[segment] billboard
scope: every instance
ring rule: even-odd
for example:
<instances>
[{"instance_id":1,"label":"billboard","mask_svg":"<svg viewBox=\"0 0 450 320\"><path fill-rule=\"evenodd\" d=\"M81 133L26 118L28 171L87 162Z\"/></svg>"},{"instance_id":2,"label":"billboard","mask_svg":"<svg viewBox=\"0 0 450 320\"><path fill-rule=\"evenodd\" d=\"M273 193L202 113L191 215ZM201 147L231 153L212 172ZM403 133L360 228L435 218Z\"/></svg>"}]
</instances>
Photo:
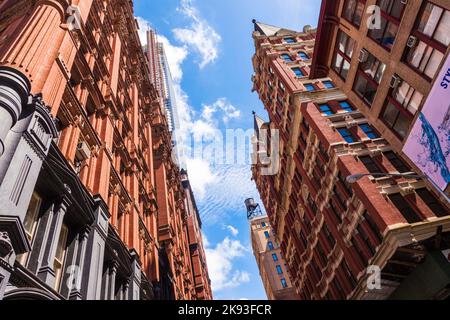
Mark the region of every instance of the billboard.
<instances>
[{"instance_id":1,"label":"billboard","mask_svg":"<svg viewBox=\"0 0 450 320\"><path fill-rule=\"evenodd\" d=\"M446 60L442 68L418 118L405 144L403 151L442 191L445 191L450 182L450 54Z\"/></svg>"}]
</instances>

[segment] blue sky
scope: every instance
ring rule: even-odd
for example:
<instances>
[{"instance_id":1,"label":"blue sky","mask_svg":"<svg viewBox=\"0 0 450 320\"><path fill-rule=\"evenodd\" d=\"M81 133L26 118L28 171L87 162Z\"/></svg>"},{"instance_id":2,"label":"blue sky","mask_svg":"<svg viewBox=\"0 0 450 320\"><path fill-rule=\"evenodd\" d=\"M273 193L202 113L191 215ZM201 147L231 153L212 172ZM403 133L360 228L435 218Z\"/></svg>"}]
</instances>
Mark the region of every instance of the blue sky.
<instances>
[{"instance_id":1,"label":"blue sky","mask_svg":"<svg viewBox=\"0 0 450 320\"><path fill-rule=\"evenodd\" d=\"M205 139L216 130L235 129L253 129L252 109L265 117L265 112L256 94L251 92L251 76L253 72L251 60L254 50L252 35L253 28L252 19L294 30L301 30L306 23L316 27L321 1L316 0L135 0L135 13L141 28L141 38L148 27L155 28L165 46L176 88L181 127L179 134ZM253 182L249 166L244 164L217 164L205 157L199 158L189 155L187 161L188 171L203 222L208 263L215 299L266 299L251 247L249 227L243 202L248 197L259 198Z\"/></svg>"}]
</instances>

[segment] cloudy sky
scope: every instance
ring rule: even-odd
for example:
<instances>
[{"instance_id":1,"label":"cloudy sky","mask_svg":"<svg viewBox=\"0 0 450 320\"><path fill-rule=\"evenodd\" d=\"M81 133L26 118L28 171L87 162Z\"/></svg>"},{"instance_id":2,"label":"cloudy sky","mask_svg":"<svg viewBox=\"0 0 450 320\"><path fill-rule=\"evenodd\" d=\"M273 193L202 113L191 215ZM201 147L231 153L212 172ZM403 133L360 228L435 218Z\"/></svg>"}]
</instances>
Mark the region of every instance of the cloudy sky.
<instances>
[{"instance_id":1,"label":"cloudy sky","mask_svg":"<svg viewBox=\"0 0 450 320\"><path fill-rule=\"evenodd\" d=\"M225 134L225 129L241 129L245 131L253 128L252 109L265 117L265 112L256 94L251 92L251 76L253 72L251 61L254 50L251 34L253 30L252 19L295 30L301 30L305 24L316 26L320 4L317 0L135 0L135 13L140 26L141 39L145 40L145 31L151 27L158 32L160 42L164 43L175 85L181 129L178 134L191 139L182 140L179 147L185 151L188 170L202 219L208 264L215 299L266 299L266 297L252 251L244 200L249 197L259 198L251 177L250 166L239 159L243 152L232 161L217 161L218 157L213 157L214 152L196 153L192 147L200 142L205 145L211 144L218 135Z\"/></svg>"}]
</instances>

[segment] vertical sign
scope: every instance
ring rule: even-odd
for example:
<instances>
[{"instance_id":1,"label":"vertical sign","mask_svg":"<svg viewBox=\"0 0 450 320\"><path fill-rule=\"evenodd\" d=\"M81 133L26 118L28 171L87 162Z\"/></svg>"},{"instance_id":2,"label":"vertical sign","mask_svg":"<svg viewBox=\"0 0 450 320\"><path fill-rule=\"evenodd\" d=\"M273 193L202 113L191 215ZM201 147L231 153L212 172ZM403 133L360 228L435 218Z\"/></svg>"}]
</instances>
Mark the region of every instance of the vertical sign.
<instances>
[{"instance_id":1,"label":"vertical sign","mask_svg":"<svg viewBox=\"0 0 450 320\"><path fill-rule=\"evenodd\" d=\"M450 54L447 58L425 103L423 109L410 134L403 149L404 153L444 192L450 182Z\"/></svg>"}]
</instances>

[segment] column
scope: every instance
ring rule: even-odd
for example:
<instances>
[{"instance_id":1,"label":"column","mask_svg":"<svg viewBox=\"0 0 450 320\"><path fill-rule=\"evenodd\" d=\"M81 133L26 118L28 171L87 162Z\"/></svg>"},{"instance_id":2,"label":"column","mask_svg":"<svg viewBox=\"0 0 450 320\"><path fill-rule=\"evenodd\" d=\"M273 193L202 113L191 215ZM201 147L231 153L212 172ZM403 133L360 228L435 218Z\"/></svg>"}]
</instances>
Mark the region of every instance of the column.
<instances>
[{"instance_id":1,"label":"column","mask_svg":"<svg viewBox=\"0 0 450 320\"><path fill-rule=\"evenodd\" d=\"M47 238L44 242L43 246L41 249L40 261L41 261L39 270L37 275L40 279L53 288L55 285L55 279L54 262L59 238L65 214L71 203L67 196L63 195L59 201L57 210L54 214L51 220L47 230Z\"/></svg>"},{"instance_id":2,"label":"column","mask_svg":"<svg viewBox=\"0 0 450 320\"><path fill-rule=\"evenodd\" d=\"M102 296L102 286L103 270L105 254L105 244L107 237L109 224L108 221L110 217L107 206L101 197L95 195L94 199L97 205L97 209L95 212L95 216L96 220L92 226L92 230L89 235L86 243L86 247L85 251L90 252L85 257L83 265L83 272L82 279L83 285L81 290L82 292L83 299L90 300L100 300Z\"/></svg>"},{"instance_id":3,"label":"column","mask_svg":"<svg viewBox=\"0 0 450 320\"><path fill-rule=\"evenodd\" d=\"M131 254L133 258L132 267L133 272L130 278L130 281L128 293L128 300L140 300L141 274L141 267L139 263L139 258L137 254L134 250L133 251L132 249Z\"/></svg>"},{"instance_id":4,"label":"column","mask_svg":"<svg viewBox=\"0 0 450 320\"><path fill-rule=\"evenodd\" d=\"M115 261L112 261L110 266L109 269L109 279L108 291L104 298L107 300L115 300L115 286L117 273L118 267L118 262L114 260Z\"/></svg>"},{"instance_id":5,"label":"column","mask_svg":"<svg viewBox=\"0 0 450 320\"><path fill-rule=\"evenodd\" d=\"M65 14L64 9L58 2L53 0L45 1L41 0L35 5L26 25L16 32L8 42L10 44L0 57L0 64L10 66L18 69L28 76L32 85L32 91L36 93L41 92L56 58L64 37L65 30L60 27L64 21Z\"/></svg>"},{"instance_id":6,"label":"column","mask_svg":"<svg viewBox=\"0 0 450 320\"><path fill-rule=\"evenodd\" d=\"M78 249L76 259L74 266L72 266L76 269L72 271L75 272L71 289L69 297L70 300L82 300L82 292L81 288L84 284L83 279L83 272L86 254L86 249L89 236L91 232L91 226L86 226L84 230L79 233L78 238Z\"/></svg>"}]
</instances>

